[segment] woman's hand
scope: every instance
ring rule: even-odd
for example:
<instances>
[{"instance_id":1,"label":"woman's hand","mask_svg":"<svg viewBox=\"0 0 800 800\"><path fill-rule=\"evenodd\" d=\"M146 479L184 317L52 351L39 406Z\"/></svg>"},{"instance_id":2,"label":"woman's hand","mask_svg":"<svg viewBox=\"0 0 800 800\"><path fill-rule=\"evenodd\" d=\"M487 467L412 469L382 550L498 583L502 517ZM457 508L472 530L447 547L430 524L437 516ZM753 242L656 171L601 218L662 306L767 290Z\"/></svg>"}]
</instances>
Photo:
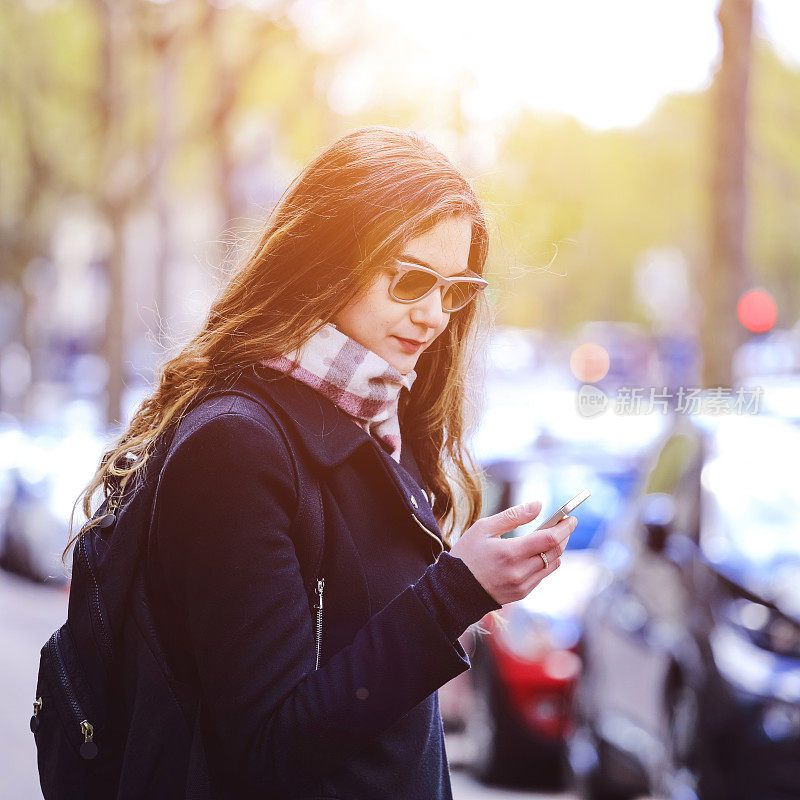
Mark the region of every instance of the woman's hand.
<instances>
[{"instance_id":1,"label":"woman's hand","mask_svg":"<svg viewBox=\"0 0 800 800\"><path fill-rule=\"evenodd\" d=\"M502 539L500 535L535 519L543 506L539 500L506 509L498 514L479 519L462 535L450 551L451 556L461 558L487 592L501 605L524 598L548 575L560 566L560 558L577 523L576 517L567 517L554 526L517 537ZM540 553L544 552L549 564L546 570Z\"/></svg>"}]
</instances>

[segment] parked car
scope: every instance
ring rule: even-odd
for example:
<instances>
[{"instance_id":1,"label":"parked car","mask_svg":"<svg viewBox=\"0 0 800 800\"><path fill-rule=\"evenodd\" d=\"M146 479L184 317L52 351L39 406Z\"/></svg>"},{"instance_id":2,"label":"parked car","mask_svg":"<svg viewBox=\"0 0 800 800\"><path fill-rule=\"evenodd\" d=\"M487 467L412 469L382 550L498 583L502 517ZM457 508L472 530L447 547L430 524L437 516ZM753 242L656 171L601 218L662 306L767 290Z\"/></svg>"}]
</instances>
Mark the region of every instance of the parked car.
<instances>
[{"instance_id":1,"label":"parked car","mask_svg":"<svg viewBox=\"0 0 800 800\"><path fill-rule=\"evenodd\" d=\"M767 332L754 334L736 350L733 359L733 372L737 382L752 384L754 378L765 376L784 376L800 374L800 324L796 324L792 329L774 328Z\"/></svg>"},{"instance_id":2,"label":"parked car","mask_svg":"<svg viewBox=\"0 0 800 800\"><path fill-rule=\"evenodd\" d=\"M775 416L792 422L796 425L800 425L800 373L796 374L754 376L747 379L747 386L750 390L753 406L757 403L758 413Z\"/></svg>"},{"instance_id":3,"label":"parked car","mask_svg":"<svg viewBox=\"0 0 800 800\"><path fill-rule=\"evenodd\" d=\"M584 669L575 694L576 725L569 736L569 759L578 795L586 800L619 800L651 793L666 797L729 800L800 797L800 497L797 490L796 452L800 452L800 429L771 415L678 416L627 518L611 532L604 544L616 553L615 565L599 575L595 595L588 607L578 648Z\"/></svg>"},{"instance_id":4,"label":"parked car","mask_svg":"<svg viewBox=\"0 0 800 800\"><path fill-rule=\"evenodd\" d=\"M598 567L598 549L607 528L620 514L640 475L640 458L613 456L584 446L579 457L566 447L550 452L543 448L533 455L497 461L486 465L484 517L528 499L540 499L544 506L539 518L503 536L525 535L546 519L553 511L585 487L592 496L573 512L580 522L571 537L560 568L522 600L504 606L501 612L507 626L497 625L489 614L479 624L489 635L467 634L466 647L473 665L469 675L471 703L466 704L464 732L467 767L483 782L534 785L545 788L565 785L566 737L572 721L572 692L581 670L577 647L583 614Z\"/></svg>"},{"instance_id":5,"label":"parked car","mask_svg":"<svg viewBox=\"0 0 800 800\"><path fill-rule=\"evenodd\" d=\"M61 561L61 554L68 541L69 526L73 505L93 474L102 455L104 439L101 434L80 428L68 430L53 426L43 427L9 426L2 439L12 445L0 463L0 494L8 494L8 502L0 505L0 567L42 582L65 584L69 579L69 569ZM75 526L79 527L84 518L80 504L75 509Z\"/></svg>"},{"instance_id":6,"label":"parked car","mask_svg":"<svg viewBox=\"0 0 800 800\"><path fill-rule=\"evenodd\" d=\"M622 387L639 387L662 386L665 381L665 371L660 361L658 343L644 327L631 322L609 321L593 321L582 324L574 338L575 347L586 344L600 345L608 356L608 372L594 384L604 391L612 394Z\"/></svg>"},{"instance_id":7,"label":"parked car","mask_svg":"<svg viewBox=\"0 0 800 800\"><path fill-rule=\"evenodd\" d=\"M11 510L16 484L14 473L16 461L23 435L19 425L15 418L7 413L0 412L0 557L4 550L4 542L7 520Z\"/></svg>"}]
</instances>

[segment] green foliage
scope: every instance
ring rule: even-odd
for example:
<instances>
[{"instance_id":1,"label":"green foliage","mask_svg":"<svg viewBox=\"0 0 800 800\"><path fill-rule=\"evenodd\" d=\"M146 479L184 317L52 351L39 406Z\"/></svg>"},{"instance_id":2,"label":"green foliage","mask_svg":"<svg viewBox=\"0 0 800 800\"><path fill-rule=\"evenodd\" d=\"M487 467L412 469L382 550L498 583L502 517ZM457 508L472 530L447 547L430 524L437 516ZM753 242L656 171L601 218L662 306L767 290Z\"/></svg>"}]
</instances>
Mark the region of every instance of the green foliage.
<instances>
[{"instance_id":1,"label":"green foliage","mask_svg":"<svg viewBox=\"0 0 800 800\"><path fill-rule=\"evenodd\" d=\"M509 253L501 252L493 258L492 268L501 280L510 263L523 265L510 270L523 272L508 283L505 323L564 330L586 319L635 319L637 312L630 279L636 257L645 249L674 243L694 254L701 239L696 226L702 223L704 178L700 142L703 137L700 97L672 98L643 125L631 130L591 131L569 118L545 118L529 113L519 118L502 145L497 168L484 188L491 201L501 204L503 240L515 243ZM548 272L533 268L549 259L543 257L555 243L559 251Z\"/></svg>"},{"instance_id":2,"label":"green foliage","mask_svg":"<svg viewBox=\"0 0 800 800\"><path fill-rule=\"evenodd\" d=\"M517 118L502 143L496 169L481 184L497 217L500 244L492 254L492 272L502 283L500 310L504 323L566 330L586 319L638 320L640 313L631 286L636 259L649 248L673 245L681 248L696 272L705 257L709 210L711 105L708 91L668 97L646 121L635 128L593 132L571 119L527 112ZM792 325L800 313L800 243L796 222L800 208L800 72L781 62L764 41L756 41L751 79L750 149L752 156L749 168L750 205L749 252L753 284L766 286L782 305L779 324ZM559 246L558 255L548 272L536 268L549 262L553 242Z\"/></svg>"},{"instance_id":3,"label":"green foliage","mask_svg":"<svg viewBox=\"0 0 800 800\"><path fill-rule=\"evenodd\" d=\"M0 279L17 280L28 259L46 250L58 203L80 193L101 207L121 158L145 183L160 123L156 95L165 63L153 37L172 10L181 9L175 32L174 144L169 155L168 190L175 196L220 190L220 147L229 147L244 122L255 119L276 133L274 158L299 166L342 132L372 122L414 128L424 119L436 119L455 130L464 123L454 91L433 88L423 96L386 96L350 118L339 116L327 106L325 91L347 53L323 54L310 48L287 19L288 0L266 17L241 3L209 15L210 6L201 0L160 5L138 0L120 6L123 24L118 41L117 107L110 118L102 103L104 22L91 0L66 0L39 6L4 3L0 39L4 59L0 60L0 173L3 187L0 204ZM642 320L632 289L632 275L637 259L649 248L673 245L682 249L695 271L704 262L708 227L711 113L710 90L668 97L645 122L634 128L595 132L566 116L522 112L507 126L496 163L475 180L496 225L489 271L498 283L493 293L503 323L567 330L587 319ZM753 283L766 286L779 299L779 324L793 325L800 309L800 242L796 222L800 208L800 71L783 63L764 41L756 40L751 74L749 252ZM145 186L129 207L148 202Z\"/></svg>"},{"instance_id":4,"label":"green foliage","mask_svg":"<svg viewBox=\"0 0 800 800\"><path fill-rule=\"evenodd\" d=\"M791 326L797 321L800 310L800 235L797 228L800 215L800 71L789 67L776 56L765 42L758 41L754 56L750 108L750 147L749 182L751 206L748 232L751 238L752 283L766 287L776 298L779 310L778 326Z\"/></svg>"},{"instance_id":5,"label":"green foliage","mask_svg":"<svg viewBox=\"0 0 800 800\"><path fill-rule=\"evenodd\" d=\"M60 0L47 4L3 3L0 45L4 57L0 61L0 173L3 187L0 208L0 280L18 281L31 257L46 254L59 203L75 195L84 195L102 212L112 201L128 213L151 201L149 180L159 144L159 90L164 84L167 46L175 75L170 98L172 114L168 157L168 191L174 196L221 192L220 167L225 161L221 148L235 161L235 135L244 118L260 117L277 131L275 160L294 161L323 144L331 114L323 102L313 101L314 78L322 57L306 45L284 14L292 0L274 6L269 16L240 3L219 11L203 0L156 4L143 0L105 4L84 0ZM109 77L102 50L110 40L116 71ZM109 41L109 18L100 12L104 8L113 10L114 35Z\"/></svg>"}]
</instances>

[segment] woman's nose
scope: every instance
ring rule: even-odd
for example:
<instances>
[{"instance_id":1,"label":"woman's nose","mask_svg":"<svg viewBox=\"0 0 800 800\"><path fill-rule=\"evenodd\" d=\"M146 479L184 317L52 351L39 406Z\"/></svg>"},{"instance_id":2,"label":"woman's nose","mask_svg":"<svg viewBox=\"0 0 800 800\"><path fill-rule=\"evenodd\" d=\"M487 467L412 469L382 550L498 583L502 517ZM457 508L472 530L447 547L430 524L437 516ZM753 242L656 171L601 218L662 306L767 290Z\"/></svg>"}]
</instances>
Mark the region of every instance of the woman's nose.
<instances>
[{"instance_id":1,"label":"woman's nose","mask_svg":"<svg viewBox=\"0 0 800 800\"><path fill-rule=\"evenodd\" d=\"M436 287L438 288L414 304L411 313L412 321L416 323L425 324L429 327L437 329L446 325L449 315L443 308L443 295L444 287Z\"/></svg>"}]
</instances>

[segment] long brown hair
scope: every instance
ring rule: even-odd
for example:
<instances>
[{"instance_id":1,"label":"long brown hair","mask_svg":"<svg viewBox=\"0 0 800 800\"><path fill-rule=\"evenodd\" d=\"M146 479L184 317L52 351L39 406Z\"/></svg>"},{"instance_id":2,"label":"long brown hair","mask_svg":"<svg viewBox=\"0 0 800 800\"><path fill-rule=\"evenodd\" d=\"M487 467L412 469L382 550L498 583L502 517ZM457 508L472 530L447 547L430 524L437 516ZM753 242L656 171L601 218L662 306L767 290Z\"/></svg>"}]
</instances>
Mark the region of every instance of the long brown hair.
<instances>
[{"instance_id":1,"label":"long brown hair","mask_svg":"<svg viewBox=\"0 0 800 800\"><path fill-rule=\"evenodd\" d=\"M419 133L386 126L371 126L348 133L319 154L295 178L269 216L252 250L213 303L201 330L157 371L155 389L141 404L127 427L104 454L95 474L78 499L89 520L93 494L102 485L105 496L122 489L147 460L157 437L170 425L178 422L195 395L221 380L232 379L262 361L299 347L345 306L368 289L387 260L400 253L405 243L453 215L468 214L473 222L468 268L482 275L488 252L488 229L482 207L469 182L444 154ZM424 479L434 496L433 511L448 543L456 530L465 530L480 517L482 476L464 442L477 422L477 410L470 393L472 361L493 321L487 299L480 292L475 302L453 314L446 329L416 363L417 379L398 411L404 439L410 442ZM88 523L69 541L63 555L93 523Z\"/></svg>"}]
</instances>

